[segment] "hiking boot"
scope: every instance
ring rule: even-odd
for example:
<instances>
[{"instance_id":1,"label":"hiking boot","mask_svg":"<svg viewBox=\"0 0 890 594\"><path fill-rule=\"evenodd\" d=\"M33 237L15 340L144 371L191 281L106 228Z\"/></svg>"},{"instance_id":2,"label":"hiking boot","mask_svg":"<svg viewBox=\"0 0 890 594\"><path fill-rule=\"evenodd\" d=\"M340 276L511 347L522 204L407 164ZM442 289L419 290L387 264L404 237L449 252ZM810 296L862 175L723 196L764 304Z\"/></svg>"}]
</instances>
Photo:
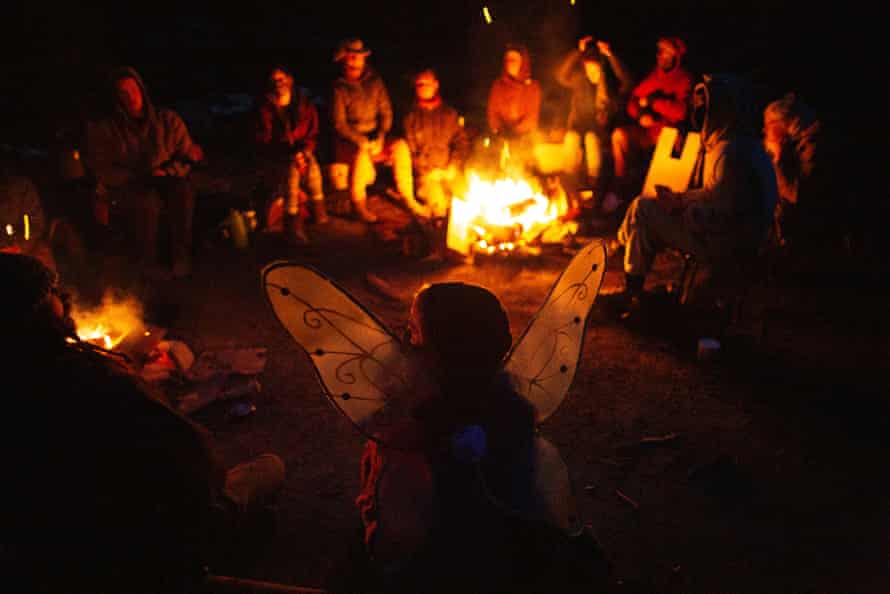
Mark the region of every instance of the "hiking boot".
<instances>
[{"instance_id":1,"label":"hiking boot","mask_svg":"<svg viewBox=\"0 0 890 594\"><path fill-rule=\"evenodd\" d=\"M297 245L307 245L310 241L305 231L303 218L299 215L290 215L288 217L285 229L285 233L288 241Z\"/></svg>"}]
</instances>

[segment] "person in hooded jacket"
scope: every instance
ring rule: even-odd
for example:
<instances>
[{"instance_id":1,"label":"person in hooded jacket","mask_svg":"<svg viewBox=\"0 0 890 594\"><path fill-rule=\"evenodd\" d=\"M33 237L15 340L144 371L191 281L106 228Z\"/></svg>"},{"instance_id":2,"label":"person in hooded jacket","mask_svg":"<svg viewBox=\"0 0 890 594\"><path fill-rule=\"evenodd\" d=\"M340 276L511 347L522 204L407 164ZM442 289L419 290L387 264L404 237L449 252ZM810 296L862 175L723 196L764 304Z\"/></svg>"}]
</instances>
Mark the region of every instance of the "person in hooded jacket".
<instances>
[{"instance_id":1,"label":"person in hooded jacket","mask_svg":"<svg viewBox=\"0 0 890 594\"><path fill-rule=\"evenodd\" d=\"M489 128L492 134L500 137L508 143L511 154L516 156L522 164L529 161L538 128L542 97L540 84L532 78L531 59L527 48L521 45L512 44L507 46L503 56L503 69L499 77L492 83L487 102L487 119Z\"/></svg>"},{"instance_id":2,"label":"person in hooded jacket","mask_svg":"<svg viewBox=\"0 0 890 594\"><path fill-rule=\"evenodd\" d=\"M114 112L106 118L87 125L85 160L97 183L97 192L115 206L112 216L119 215L131 232L131 246L146 272L153 276L167 277L170 273L158 267L158 232L160 213L165 210L169 218L172 246L172 273L174 277L184 277L191 274L192 232L195 192L189 176L192 165L205 159L203 149L193 141L183 120L175 111L154 105L141 77L134 68L116 68L109 77L114 105Z\"/></svg>"},{"instance_id":3,"label":"person in hooded jacket","mask_svg":"<svg viewBox=\"0 0 890 594\"><path fill-rule=\"evenodd\" d=\"M662 37L657 41L656 64L650 74L635 86L627 103L626 111L633 123L614 128L611 139L615 181L613 185L613 196L607 198L608 202L623 203L639 189L633 186L641 180L635 175L650 159L663 126L674 127L684 122L687 116L687 103L692 86L692 77L682 64L686 51L686 44L682 39L675 37Z\"/></svg>"},{"instance_id":4,"label":"person in hooded jacket","mask_svg":"<svg viewBox=\"0 0 890 594\"><path fill-rule=\"evenodd\" d=\"M387 144L387 135L392 128L393 112L388 92L382 80L366 62L371 52L360 39L348 39L341 43L333 60L341 64L342 74L333 84L333 95L331 105L331 114L334 131L334 162L349 166L349 189L353 206L361 219L369 223L377 222L377 216L367 208L367 186L373 183L376 178L375 164L386 160Z\"/></svg>"},{"instance_id":5,"label":"person in hooded jacket","mask_svg":"<svg viewBox=\"0 0 890 594\"><path fill-rule=\"evenodd\" d=\"M666 247L672 247L694 256L701 262L717 267L751 258L764 243L771 225L778 194L776 179L770 160L754 129L754 117L749 116L752 104L748 82L732 76L708 76L695 87L695 99L701 120L702 150L697 161L690 190L677 193L659 187L657 197L637 197L631 202L617 235L618 242L624 245L625 297L631 310L639 306L645 279L657 252Z\"/></svg>"},{"instance_id":6,"label":"person in hooded jacket","mask_svg":"<svg viewBox=\"0 0 890 594\"><path fill-rule=\"evenodd\" d=\"M581 148L583 139L584 169L589 185L598 187L604 175L603 167L609 156L611 133L623 99L629 91L632 83L629 72L613 52L610 45L601 39L594 43L592 35L579 39L578 48L567 55L557 70L556 79L560 85L572 91L565 143L570 146Z\"/></svg>"},{"instance_id":7,"label":"person in hooded jacket","mask_svg":"<svg viewBox=\"0 0 890 594\"><path fill-rule=\"evenodd\" d=\"M284 196L288 230L298 242L305 244L308 240L304 228L304 214L301 210L301 199L305 191L312 200L316 223L323 224L328 221L325 207L321 171L315 155L319 127L317 109L307 95L295 88L293 75L284 66L275 66L269 73L266 92L259 98L255 114L254 133L260 168L267 184Z\"/></svg>"}]
</instances>

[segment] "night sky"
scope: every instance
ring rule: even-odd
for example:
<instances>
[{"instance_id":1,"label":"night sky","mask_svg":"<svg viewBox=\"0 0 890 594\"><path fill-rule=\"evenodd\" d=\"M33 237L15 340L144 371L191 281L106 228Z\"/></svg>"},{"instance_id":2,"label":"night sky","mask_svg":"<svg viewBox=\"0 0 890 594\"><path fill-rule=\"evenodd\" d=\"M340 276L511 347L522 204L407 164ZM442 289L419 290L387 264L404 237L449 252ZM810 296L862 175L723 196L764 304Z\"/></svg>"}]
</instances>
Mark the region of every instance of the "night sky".
<instances>
[{"instance_id":1,"label":"night sky","mask_svg":"<svg viewBox=\"0 0 890 594\"><path fill-rule=\"evenodd\" d=\"M59 7L36 3L9 7L3 26L2 114L8 142L23 133L31 144L39 144L61 122L95 110L103 74L110 65L131 64L141 71L156 102L168 104L221 92L254 92L269 65L280 61L295 70L297 82L324 97L336 71L330 57L338 40L351 35L362 37L373 50L372 62L384 77L399 112L410 100L409 74L417 67L431 65L439 70L445 98L465 112L469 121L481 121L487 89L500 67L500 50L507 41L521 41L532 49L534 74L545 86L545 98L558 106L562 98L551 76L558 60L584 33L608 40L638 78L644 76L654 63L654 42L660 34L680 35L689 42L688 66L694 74L723 71L748 74L756 85L759 100L767 101L793 89L817 108L823 119L856 134L886 123L888 109L887 52L869 24L879 22L875 8L845 3L826 6L801 2L709 2L595 1L527 2L487 0L495 24L484 24L480 1L402 2L380 0L357 7L348 3L329 0L317 3L289 2L244 3L230 8L226 5L122 3L99 7L70 2ZM863 106L870 118L862 120Z\"/></svg>"}]
</instances>

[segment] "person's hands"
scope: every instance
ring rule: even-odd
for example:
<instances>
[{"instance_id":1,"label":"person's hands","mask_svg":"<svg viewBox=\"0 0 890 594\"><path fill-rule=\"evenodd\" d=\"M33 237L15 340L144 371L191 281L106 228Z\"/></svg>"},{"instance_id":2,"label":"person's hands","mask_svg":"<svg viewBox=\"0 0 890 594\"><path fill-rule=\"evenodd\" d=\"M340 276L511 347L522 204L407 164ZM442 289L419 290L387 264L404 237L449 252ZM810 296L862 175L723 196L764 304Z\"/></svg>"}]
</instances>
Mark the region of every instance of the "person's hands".
<instances>
[{"instance_id":1,"label":"person's hands","mask_svg":"<svg viewBox=\"0 0 890 594\"><path fill-rule=\"evenodd\" d=\"M646 128L652 127L655 122L654 118L649 114L643 114L639 119L639 123L641 127Z\"/></svg>"},{"instance_id":2,"label":"person's hands","mask_svg":"<svg viewBox=\"0 0 890 594\"><path fill-rule=\"evenodd\" d=\"M585 52L589 43L593 40L593 36L585 36L579 40L578 44L578 48L581 53Z\"/></svg>"},{"instance_id":3,"label":"person's hands","mask_svg":"<svg viewBox=\"0 0 890 594\"><path fill-rule=\"evenodd\" d=\"M203 150L201 146L197 144L193 144L187 153L187 157L194 162L199 162L203 161L205 156Z\"/></svg>"},{"instance_id":4,"label":"person's hands","mask_svg":"<svg viewBox=\"0 0 890 594\"><path fill-rule=\"evenodd\" d=\"M151 175L154 177L160 177L167 176L168 174L166 170L162 168L159 167L152 170Z\"/></svg>"},{"instance_id":5,"label":"person's hands","mask_svg":"<svg viewBox=\"0 0 890 594\"><path fill-rule=\"evenodd\" d=\"M604 41L597 41L596 44L598 49L600 53L608 58L612 56L612 52L609 43Z\"/></svg>"},{"instance_id":6,"label":"person's hands","mask_svg":"<svg viewBox=\"0 0 890 594\"><path fill-rule=\"evenodd\" d=\"M638 98L638 103L641 108L645 108L648 107L649 103L648 97L644 96Z\"/></svg>"},{"instance_id":7,"label":"person's hands","mask_svg":"<svg viewBox=\"0 0 890 594\"><path fill-rule=\"evenodd\" d=\"M379 135L369 142L368 149L372 157L376 157L380 155L383 151L383 136Z\"/></svg>"}]
</instances>

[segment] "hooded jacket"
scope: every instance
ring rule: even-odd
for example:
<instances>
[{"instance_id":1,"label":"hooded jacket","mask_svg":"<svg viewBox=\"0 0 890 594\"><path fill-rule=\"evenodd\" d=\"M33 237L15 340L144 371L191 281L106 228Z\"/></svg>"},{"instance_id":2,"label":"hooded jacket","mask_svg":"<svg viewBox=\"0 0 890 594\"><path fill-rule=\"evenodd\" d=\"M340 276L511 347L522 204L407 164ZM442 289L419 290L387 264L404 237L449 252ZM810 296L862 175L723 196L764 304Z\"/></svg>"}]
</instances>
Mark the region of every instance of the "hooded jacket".
<instances>
[{"instance_id":1,"label":"hooded jacket","mask_svg":"<svg viewBox=\"0 0 890 594\"><path fill-rule=\"evenodd\" d=\"M354 82L343 76L334 81L332 103L332 121L336 134L343 139L360 146L368 140L368 135L375 133L385 136L392 128L393 112L389 96L383 81L370 67L366 66L362 76Z\"/></svg>"},{"instance_id":2,"label":"hooded jacket","mask_svg":"<svg viewBox=\"0 0 890 594\"><path fill-rule=\"evenodd\" d=\"M654 145L663 126L674 126L684 121L687 114L687 100L692 87L692 77L682 65L682 61L685 54L685 45L679 40L668 39L676 51L676 63L671 70L665 71L657 66L634 88L627 106L627 112L636 122L644 113L639 104L639 99L646 98L649 102L648 110L655 120L654 124L647 130Z\"/></svg>"},{"instance_id":3,"label":"hooded jacket","mask_svg":"<svg viewBox=\"0 0 890 594\"><path fill-rule=\"evenodd\" d=\"M744 111L750 103L745 94L746 86L733 78L724 77L708 82L709 96L702 134L704 151L692 183L700 187L684 192L684 199L689 202L684 212L685 223L692 230L704 235L721 236L733 240L750 240L760 243L769 227L778 198L776 179L770 160L760 141L746 125Z\"/></svg>"},{"instance_id":4,"label":"hooded jacket","mask_svg":"<svg viewBox=\"0 0 890 594\"><path fill-rule=\"evenodd\" d=\"M87 145L85 157L88 166L99 182L108 187L115 188L151 175L152 171L173 161L189 162L188 155L194 144L181 117L172 110L154 106L141 77L133 68L126 67L115 70L109 79L110 91L115 98L115 109L112 115L102 120L88 123L86 133ZM115 82L124 78L131 78L136 81L142 93L143 103L143 117L139 119L132 118L116 96ZM175 169L177 175L186 175L189 166L181 165Z\"/></svg>"},{"instance_id":5,"label":"hooded jacket","mask_svg":"<svg viewBox=\"0 0 890 594\"><path fill-rule=\"evenodd\" d=\"M490 130L495 133L505 133L509 135L523 135L537 131L541 102L541 89L539 83L531 78L531 63L528 51L523 47L510 48L519 52L522 57L519 78L513 78L504 70L491 86L487 107L487 117Z\"/></svg>"}]
</instances>

